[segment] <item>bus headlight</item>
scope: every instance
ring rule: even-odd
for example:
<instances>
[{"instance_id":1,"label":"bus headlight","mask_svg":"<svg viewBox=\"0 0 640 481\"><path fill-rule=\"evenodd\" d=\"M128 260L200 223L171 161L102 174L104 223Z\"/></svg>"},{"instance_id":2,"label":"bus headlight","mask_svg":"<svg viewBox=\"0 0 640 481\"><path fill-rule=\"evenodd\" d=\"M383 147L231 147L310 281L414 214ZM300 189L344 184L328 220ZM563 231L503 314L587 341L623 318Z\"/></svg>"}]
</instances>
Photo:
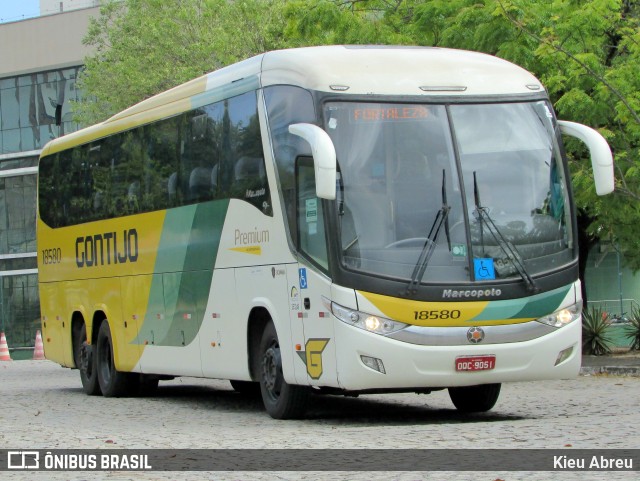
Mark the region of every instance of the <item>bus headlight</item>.
<instances>
[{"instance_id":1,"label":"bus headlight","mask_svg":"<svg viewBox=\"0 0 640 481\"><path fill-rule=\"evenodd\" d=\"M404 328L408 325L407 324L395 321L387 318L349 309L331 301L330 307L333 314L341 321L349 325L371 332L382 335L388 335Z\"/></svg>"},{"instance_id":2,"label":"bus headlight","mask_svg":"<svg viewBox=\"0 0 640 481\"><path fill-rule=\"evenodd\" d=\"M567 325L576 320L580 317L582 310L582 300L577 303L559 310L547 316L542 317L536 320L550 326L559 328Z\"/></svg>"}]
</instances>

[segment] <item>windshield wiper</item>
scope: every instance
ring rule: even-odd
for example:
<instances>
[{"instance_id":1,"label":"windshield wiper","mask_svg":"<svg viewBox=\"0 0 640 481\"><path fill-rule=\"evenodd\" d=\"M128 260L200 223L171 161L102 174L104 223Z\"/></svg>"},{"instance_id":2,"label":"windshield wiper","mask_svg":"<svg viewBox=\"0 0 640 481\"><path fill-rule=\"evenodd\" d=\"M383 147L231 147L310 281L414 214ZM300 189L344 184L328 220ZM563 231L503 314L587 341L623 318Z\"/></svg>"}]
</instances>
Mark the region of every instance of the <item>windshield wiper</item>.
<instances>
[{"instance_id":1,"label":"windshield wiper","mask_svg":"<svg viewBox=\"0 0 640 481\"><path fill-rule=\"evenodd\" d=\"M487 208L481 205L477 180L476 171L473 172L474 192L474 198L477 216L480 220L480 232L481 244L484 251L484 238L483 223L489 232L493 237L497 244L512 264L525 283L529 292L538 292L539 289L534 280L527 271L522 260L521 256L513 244L506 239L497 227L491 217Z\"/></svg>"},{"instance_id":2,"label":"windshield wiper","mask_svg":"<svg viewBox=\"0 0 640 481\"><path fill-rule=\"evenodd\" d=\"M451 243L449 219L448 215L451 208L448 204L447 200L446 183L446 173L443 168L442 193L442 206L441 211L446 208L446 215L444 214L444 218L443 220L445 228L445 233L447 241L448 249L450 253L452 249Z\"/></svg>"},{"instance_id":3,"label":"windshield wiper","mask_svg":"<svg viewBox=\"0 0 640 481\"><path fill-rule=\"evenodd\" d=\"M451 208L447 203L445 170L443 168L442 191L442 205L436 215L415 266L409 283L405 292L407 296L417 293L417 286L422 278L437 245L435 241L437 240L440 230L444 223L449 250L451 250L451 243L449 229L448 216Z\"/></svg>"},{"instance_id":4,"label":"windshield wiper","mask_svg":"<svg viewBox=\"0 0 640 481\"><path fill-rule=\"evenodd\" d=\"M337 213L339 220L339 230L341 239L343 239L345 234L343 226L346 213L344 203L344 184L340 170L338 170L336 178L337 190L336 200L337 204ZM356 232L354 232L351 240L347 244L342 246L342 255L344 256L350 248L351 249L359 240L359 236ZM351 228L355 231L355 227L353 225L352 215L346 216L351 219Z\"/></svg>"}]
</instances>

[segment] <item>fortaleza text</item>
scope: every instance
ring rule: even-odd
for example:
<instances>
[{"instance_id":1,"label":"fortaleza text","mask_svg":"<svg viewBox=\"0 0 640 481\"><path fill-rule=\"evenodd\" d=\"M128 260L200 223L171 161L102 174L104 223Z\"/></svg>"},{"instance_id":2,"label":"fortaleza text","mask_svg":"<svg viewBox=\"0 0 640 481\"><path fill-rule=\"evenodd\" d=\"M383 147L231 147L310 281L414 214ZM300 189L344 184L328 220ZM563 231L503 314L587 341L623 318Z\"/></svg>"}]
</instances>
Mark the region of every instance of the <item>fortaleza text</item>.
<instances>
[{"instance_id":1,"label":"fortaleza text","mask_svg":"<svg viewBox=\"0 0 640 481\"><path fill-rule=\"evenodd\" d=\"M554 456L554 469L565 470L591 469L594 470L610 470L614 469L623 470L633 470L633 458L613 458L602 455L598 456L593 456L589 458L572 458L565 455L560 456Z\"/></svg>"}]
</instances>

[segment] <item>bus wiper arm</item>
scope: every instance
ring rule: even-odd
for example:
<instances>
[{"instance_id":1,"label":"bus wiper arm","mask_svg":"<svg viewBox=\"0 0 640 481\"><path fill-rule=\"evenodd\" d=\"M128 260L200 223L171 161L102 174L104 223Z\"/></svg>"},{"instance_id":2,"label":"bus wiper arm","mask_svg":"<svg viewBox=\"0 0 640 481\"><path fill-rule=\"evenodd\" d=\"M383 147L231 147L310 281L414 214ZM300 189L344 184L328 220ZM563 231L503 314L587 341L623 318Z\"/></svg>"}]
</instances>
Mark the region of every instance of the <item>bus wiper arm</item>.
<instances>
[{"instance_id":1,"label":"bus wiper arm","mask_svg":"<svg viewBox=\"0 0 640 481\"><path fill-rule=\"evenodd\" d=\"M437 240L440 230L444 223L449 249L451 251L451 245L449 231L448 217L451 207L447 204L445 178L445 172L443 169L443 176L442 191L443 201L441 209L437 213L421 251L420 255L413 270L410 282L405 292L405 296L414 295L417 291L417 286L422 278L437 245L435 241Z\"/></svg>"},{"instance_id":2,"label":"bus wiper arm","mask_svg":"<svg viewBox=\"0 0 640 481\"><path fill-rule=\"evenodd\" d=\"M476 171L473 172L474 182L474 196L476 211L475 211L481 222L480 228L484 224L498 245L524 281L529 292L538 292L539 288L536 284L534 280L527 271L522 260L521 256L513 244L507 240L497 227L490 215L486 207L481 206L476 176Z\"/></svg>"},{"instance_id":3,"label":"bus wiper arm","mask_svg":"<svg viewBox=\"0 0 640 481\"><path fill-rule=\"evenodd\" d=\"M450 253L452 249L451 245L450 230L449 219L448 214L450 210L450 206L449 206L447 201L446 182L446 173L443 168L442 191L442 209L447 209L446 215L444 215L444 221L445 233L447 241L449 251Z\"/></svg>"}]
</instances>

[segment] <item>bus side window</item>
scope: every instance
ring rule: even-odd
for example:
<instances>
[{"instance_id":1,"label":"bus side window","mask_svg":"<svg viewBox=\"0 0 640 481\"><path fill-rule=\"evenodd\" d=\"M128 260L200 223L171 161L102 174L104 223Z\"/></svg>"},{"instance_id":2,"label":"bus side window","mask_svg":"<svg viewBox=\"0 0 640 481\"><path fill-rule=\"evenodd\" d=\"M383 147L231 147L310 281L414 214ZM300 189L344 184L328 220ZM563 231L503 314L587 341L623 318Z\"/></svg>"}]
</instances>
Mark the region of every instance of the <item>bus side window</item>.
<instances>
[{"instance_id":1,"label":"bus side window","mask_svg":"<svg viewBox=\"0 0 640 481\"><path fill-rule=\"evenodd\" d=\"M145 201L145 210L150 211L179 206L178 189L179 147L179 117L166 119L156 124L149 125L144 128L144 132L147 154L144 165Z\"/></svg>"},{"instance_id":2,"label":"bus side window","mask_svg":"<svg viewBox=\"0 0 640 481\"><path fill-rule=\"evenodd\" d=\"M267 181L266 170L257 110L257 101L256 92L251 91L212 105L211 112L217 116L216 121L218 126L220 151L219 171L215 180L215 189L218 198L235 198L252 204L264 214L269 216L273 215L271 203L270 191ZM214 180L212 175L212 188Z\"/></svg>"},{"instance_id":3,"label":"bus side window","mask_svg":"<svg viewBox=\"0 0 640 481\"><path fill-rule=\"evenodd\" d=\"M72 173L71 180L71 188L67 214L68 216L67 221L77 224L93 220L92 212L93 202L94 181L87 146L82 146L71 151L68 157L70 161L70 169Z\"/></svg>"},{"instance_id":4,"label":"bus side window","mask_svg":"<svg viewBox=\"0 0 640 481\"><path fill-rule=\"evenodd\" d=\"M218 198L219 192L218 194L219 174L219 163L216 163L211 170L211 179L210 177L211 188L212 194L214 199Z\"/></svg>"},{"instance_id":5,"label":"bus side window","mask_svg":"<svg viewBox=\"0 0 640 481\"><path fill-rule=\"evenodd\" d=\"M286 216L288 229L293 245L298 245L297 215L296 210L295 160L300 155L310 155L309 144L301 138L288 132L289 125L296 123L310 123L315 124L317 120L312 97L309 91L299 87L283 85L268 86L264 90L265 98L269 119L269 123L272 135L273 147L278 175L279 189L284 202L284 212Z\"/></svg>"},{"instance_id":6,"label":"bus side window","mask_svg":"<svg viewBox=\"0 0 640 481\"><path fill-rule=\"evenodd\" d=\"M300 157L296 164L297 210L298 249L306 254L320 266L326 270L328 269L328 258L322 201L316 197L315 178L313 159L309 157Z\"/></svg>"},{"instance_id":7,"label":"bus side window","mask_svg":"<svg viewBox=\"0 0 640 481\"><path fill-rule=\"evenodd\" d=\"M71 177L71 169L65 168L64 163L69 156L66 152L61 152L44 157L40 162L38 179L39 185L39 209L42 220L51 227L59 227L65 225L67 220L66 215L68 208L70 199Z\"/></svg>"},{"instance_id":8,"label":"bus side window","mask_svg":"<svg viewBox=\"0 0 640 481\"><path fill-rule=\"evenodd\" d=\"M201 166L199 167L195 167L191 172L189 178L189 201L204 201L212 199L211 180L211 168Z\"/></svg>"},{"instance_id":9,"label":"bus side window","mask_svg":"<svg viewBox=\"0 0 640 481\"><path fill-rule=\"evenodd\" d=\"M270 201L264 161L263 157L251 157L243 156L236 161L234 169L234 196L249 202L264 213L270 215Z\"/></svg>"},{"instance_id":10,"label":"bus side window","mask_svg":"<svg viewBox=\"0 0 640 481\"><path fill-rule=\"evenodd\" d=\"M214 164L217 163L220 155L215 136L216 122L214 118L210 117L206 109L202 108L185 114L184 133L182 137L183 144L181 163L185 182L185 203L205 202L214 199L211 183L211 174Z\"/></svg>"}]
</instances>

